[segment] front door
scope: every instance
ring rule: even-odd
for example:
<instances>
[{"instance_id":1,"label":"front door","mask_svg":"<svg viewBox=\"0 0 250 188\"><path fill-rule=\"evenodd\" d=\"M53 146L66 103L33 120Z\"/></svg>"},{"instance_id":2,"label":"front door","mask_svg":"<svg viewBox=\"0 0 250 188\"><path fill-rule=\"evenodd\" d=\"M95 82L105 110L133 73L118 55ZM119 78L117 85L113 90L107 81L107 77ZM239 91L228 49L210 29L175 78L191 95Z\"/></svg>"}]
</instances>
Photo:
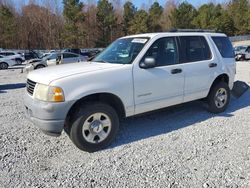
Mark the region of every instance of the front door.
<instances>
[{"instance_id":1,"label":"front door","mask_svg":"<svg viewBox=\"0 0 250 188\"><path fill-rule=\"evenodd\" d=\"M178 53L176 39L175 37L165 37L157 40L153 43L146 53L142 59L140 63L144 61L146 57L147 58L154 58L156 62L156 67L152 68L145 69L141 68L137 65L135 65L133 70L134 80L134 88L135 110L135 114L137 114L177 104L182 103L183 99L184 77L183 72L178 63Z\"/></svg>"}]
</instances>

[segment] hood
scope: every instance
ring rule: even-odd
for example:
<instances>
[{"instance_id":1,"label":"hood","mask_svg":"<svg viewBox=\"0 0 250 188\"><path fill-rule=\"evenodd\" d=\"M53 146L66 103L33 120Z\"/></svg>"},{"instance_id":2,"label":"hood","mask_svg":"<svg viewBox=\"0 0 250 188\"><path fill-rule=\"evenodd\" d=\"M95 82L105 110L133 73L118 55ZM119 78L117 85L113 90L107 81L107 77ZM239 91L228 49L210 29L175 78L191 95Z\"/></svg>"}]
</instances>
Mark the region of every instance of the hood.
<instances>
[{"instance_id":1,"label":"hood","mask_svg":"<svg viewBox=\"0 0 250 188\"><path fill-rule=\"evenodd\" d=\"M95 71L112 68L115 67L122 66L122 64L99 63L93 62L81 62L79 63L74 63L62 65L58 65L45 68L36 70L33 71L28 74L27 78L35 82L48 85L53 81L56 80L66 77L78 74L82 74Z\"/></svg>"},{"instance_id":2,"label":"hood","mask_svg":"<svg viewBox=\"0 0 250 188\"><path fill-rule=\"evenodd\" d=\"M31 64L35 62L33 61L38 61L36 62L41 61L43 60L41 59L37 59L39 58L35 59L28 60L26 64Z\"/></svg>"}]
</instances>

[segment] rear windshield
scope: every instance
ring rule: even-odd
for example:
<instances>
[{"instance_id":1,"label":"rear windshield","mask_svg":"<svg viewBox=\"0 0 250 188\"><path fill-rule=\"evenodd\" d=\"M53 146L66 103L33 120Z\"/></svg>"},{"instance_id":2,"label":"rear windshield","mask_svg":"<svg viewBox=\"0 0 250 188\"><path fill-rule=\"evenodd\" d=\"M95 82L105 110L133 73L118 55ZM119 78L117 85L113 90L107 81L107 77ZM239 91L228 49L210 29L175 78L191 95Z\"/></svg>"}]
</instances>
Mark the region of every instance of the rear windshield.
<instances>
[{"instance_id":1,"label":"rear windshield","mask_svg":"<svg viewBox=\"0 0 250 188\"><path fill-rule=\"evenodd\" d=\"M233 47L231 43L228 38L229 37L212 37L212 38L218 49L220 53L223 58L234 58L234 52Z\"/></svg>"}]
</instances>

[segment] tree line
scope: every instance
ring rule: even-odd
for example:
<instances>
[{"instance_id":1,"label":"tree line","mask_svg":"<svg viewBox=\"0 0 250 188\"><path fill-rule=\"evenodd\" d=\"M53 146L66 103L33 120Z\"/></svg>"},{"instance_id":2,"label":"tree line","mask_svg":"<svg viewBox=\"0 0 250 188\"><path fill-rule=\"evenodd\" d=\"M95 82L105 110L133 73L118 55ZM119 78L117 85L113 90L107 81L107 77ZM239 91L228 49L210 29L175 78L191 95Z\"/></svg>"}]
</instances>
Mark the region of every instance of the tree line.
<instances>
[{"instance_id":1,"label":"tree line","mask_svg":"<svg viewBox=\"0 0 250 188\"><path fill-rule=\"evenodd\" d=\"M42 4L34 0L30 0L28 4L24 4L19 8L6 0L0 0L0 48L29 49L51 49L74 48L105 47L111 42L117 38L126 35L141 33L166 31L172 28L205 29L211 29L225 33L230 36L250 34L250 2L247 0L231 0L230 2L222 4L211 3L205 4L199 7L195 7L191 4L187 2L178 3L174 0L168 0L163 7L157 1L149 6L144 4L138 9L130 0L124 3L120 0L100 0L96 3L90 0L84 3L77 0L62 0L63 8L60 0L44 0Z\"/></svg>"}]
</instances>

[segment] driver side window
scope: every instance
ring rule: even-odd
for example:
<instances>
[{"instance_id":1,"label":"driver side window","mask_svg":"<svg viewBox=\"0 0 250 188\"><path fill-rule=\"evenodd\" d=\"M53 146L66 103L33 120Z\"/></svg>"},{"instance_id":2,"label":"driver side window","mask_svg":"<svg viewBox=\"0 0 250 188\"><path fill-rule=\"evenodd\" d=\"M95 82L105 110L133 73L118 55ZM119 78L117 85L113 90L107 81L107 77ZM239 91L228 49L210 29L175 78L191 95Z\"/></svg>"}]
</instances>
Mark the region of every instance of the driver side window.
<instances>
[{"instance_id":1,"label":"driver side window","mask_svg":"<svg viewBox=\"0 0 250 188\"><path fill-rule=\"evenodd\" d=\"M167 37L159 39L153 43L144 56L142 60L142 63L145 59L146 58L154 58L156 63L156 66L165 66L172 65L177 63L177 48L176 44L175 37Z\"/></svg>"}]
</instances>

